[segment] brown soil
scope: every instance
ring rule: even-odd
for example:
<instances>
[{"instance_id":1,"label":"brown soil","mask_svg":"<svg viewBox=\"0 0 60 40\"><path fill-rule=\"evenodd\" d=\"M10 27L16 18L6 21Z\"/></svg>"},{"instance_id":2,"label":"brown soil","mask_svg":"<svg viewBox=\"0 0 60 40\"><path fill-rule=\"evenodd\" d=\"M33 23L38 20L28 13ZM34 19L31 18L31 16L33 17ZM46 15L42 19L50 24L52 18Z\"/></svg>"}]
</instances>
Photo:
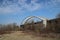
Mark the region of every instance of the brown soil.
<instances>
[{"instance_id":1,"label":"brown soil","mask_svg":"<svg viewBox=\"0 0 60 40\"><path fill-rule=\"evenodd\" d=\"M60 40L60 39L56 38L52 38L44 37L35 36L32 34L23 33L22 31L16 31L10 34L6 34L0 35L0 40Z\"/></svg>"}]
</instances>

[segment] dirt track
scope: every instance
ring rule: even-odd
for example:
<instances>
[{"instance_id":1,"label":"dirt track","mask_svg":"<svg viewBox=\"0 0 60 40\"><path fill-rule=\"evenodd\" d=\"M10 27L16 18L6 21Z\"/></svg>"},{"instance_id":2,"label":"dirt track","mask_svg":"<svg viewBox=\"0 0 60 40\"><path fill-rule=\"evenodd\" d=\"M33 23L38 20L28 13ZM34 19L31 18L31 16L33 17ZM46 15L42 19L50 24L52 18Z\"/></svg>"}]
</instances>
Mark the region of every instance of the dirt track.
<instances>
[{"instance_id":1,"label":"dirt track","mask_svg":"<svg viewBox=\"0 0 60 40\"><path fill-rule=\"evenodd\" d=\"M10 34L6 34L0 35L0 40L60 40L55 38L50 38L42 37L38 37L30 35L25 34L20 31L15 32Z\"/></svg>"}]
</instances>

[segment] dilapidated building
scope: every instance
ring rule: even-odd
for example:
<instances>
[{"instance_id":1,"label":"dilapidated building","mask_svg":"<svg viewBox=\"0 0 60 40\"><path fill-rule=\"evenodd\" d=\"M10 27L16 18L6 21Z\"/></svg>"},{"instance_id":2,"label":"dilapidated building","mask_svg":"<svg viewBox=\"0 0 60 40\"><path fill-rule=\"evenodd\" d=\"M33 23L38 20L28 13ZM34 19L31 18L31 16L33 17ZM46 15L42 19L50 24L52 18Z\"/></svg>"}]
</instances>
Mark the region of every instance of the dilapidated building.
<instances>
[{"instance_id":1,"label":"dilapidated building","mask_svg":"<svg viewBox=\"0 0 60 40\"><path fill-rule=\"evenodd\" d=\"M22 25L20 25L20 29L26 31L28 30L32 31L36 31L40 32L41 31L54 32L60 32L60 18L54 18L56 19L47 20L47 25L45 29L44 25L42 21L38 22L34 22Z\"/></svg>"}]
</instances>

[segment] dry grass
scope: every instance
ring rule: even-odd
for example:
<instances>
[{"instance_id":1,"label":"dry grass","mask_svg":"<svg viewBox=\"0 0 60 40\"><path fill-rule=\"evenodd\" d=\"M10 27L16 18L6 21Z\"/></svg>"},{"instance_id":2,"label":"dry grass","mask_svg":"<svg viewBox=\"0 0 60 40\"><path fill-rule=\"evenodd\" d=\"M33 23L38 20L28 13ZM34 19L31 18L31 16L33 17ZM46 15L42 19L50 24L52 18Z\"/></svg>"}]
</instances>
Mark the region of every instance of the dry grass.
<instances>
[{"instance_id":1,"label":"dry grass","mask_svg":"<svg viewBox=\"0 0 60 40\"><path fill-rule=\"evenodd\" d=\"M16 31L10 34L6 34L0 35L0 40L60 40L60 39L56 38L52 38L42 37L38 37L30 34L22 33L22 31Z\"/></svg>"}]
</instances>

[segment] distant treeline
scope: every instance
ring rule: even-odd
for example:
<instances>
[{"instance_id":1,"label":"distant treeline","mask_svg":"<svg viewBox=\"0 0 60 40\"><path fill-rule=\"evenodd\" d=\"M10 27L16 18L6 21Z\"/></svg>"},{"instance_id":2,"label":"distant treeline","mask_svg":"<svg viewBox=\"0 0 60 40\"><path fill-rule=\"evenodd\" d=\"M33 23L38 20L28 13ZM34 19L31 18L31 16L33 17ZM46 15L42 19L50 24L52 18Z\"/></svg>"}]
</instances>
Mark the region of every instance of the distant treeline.
<instances>
[{"instance_id":1,"label":"distant treeline","mask_svg":"<svg viewBox=\"0 0 60 40\"><path fill-rule=\"evenodd\" d=\"M12 31L19 31L19 26L15 23L11 24L4 25L0 24L0 34L9 33Z\"/></svg>"}]
</instances>

